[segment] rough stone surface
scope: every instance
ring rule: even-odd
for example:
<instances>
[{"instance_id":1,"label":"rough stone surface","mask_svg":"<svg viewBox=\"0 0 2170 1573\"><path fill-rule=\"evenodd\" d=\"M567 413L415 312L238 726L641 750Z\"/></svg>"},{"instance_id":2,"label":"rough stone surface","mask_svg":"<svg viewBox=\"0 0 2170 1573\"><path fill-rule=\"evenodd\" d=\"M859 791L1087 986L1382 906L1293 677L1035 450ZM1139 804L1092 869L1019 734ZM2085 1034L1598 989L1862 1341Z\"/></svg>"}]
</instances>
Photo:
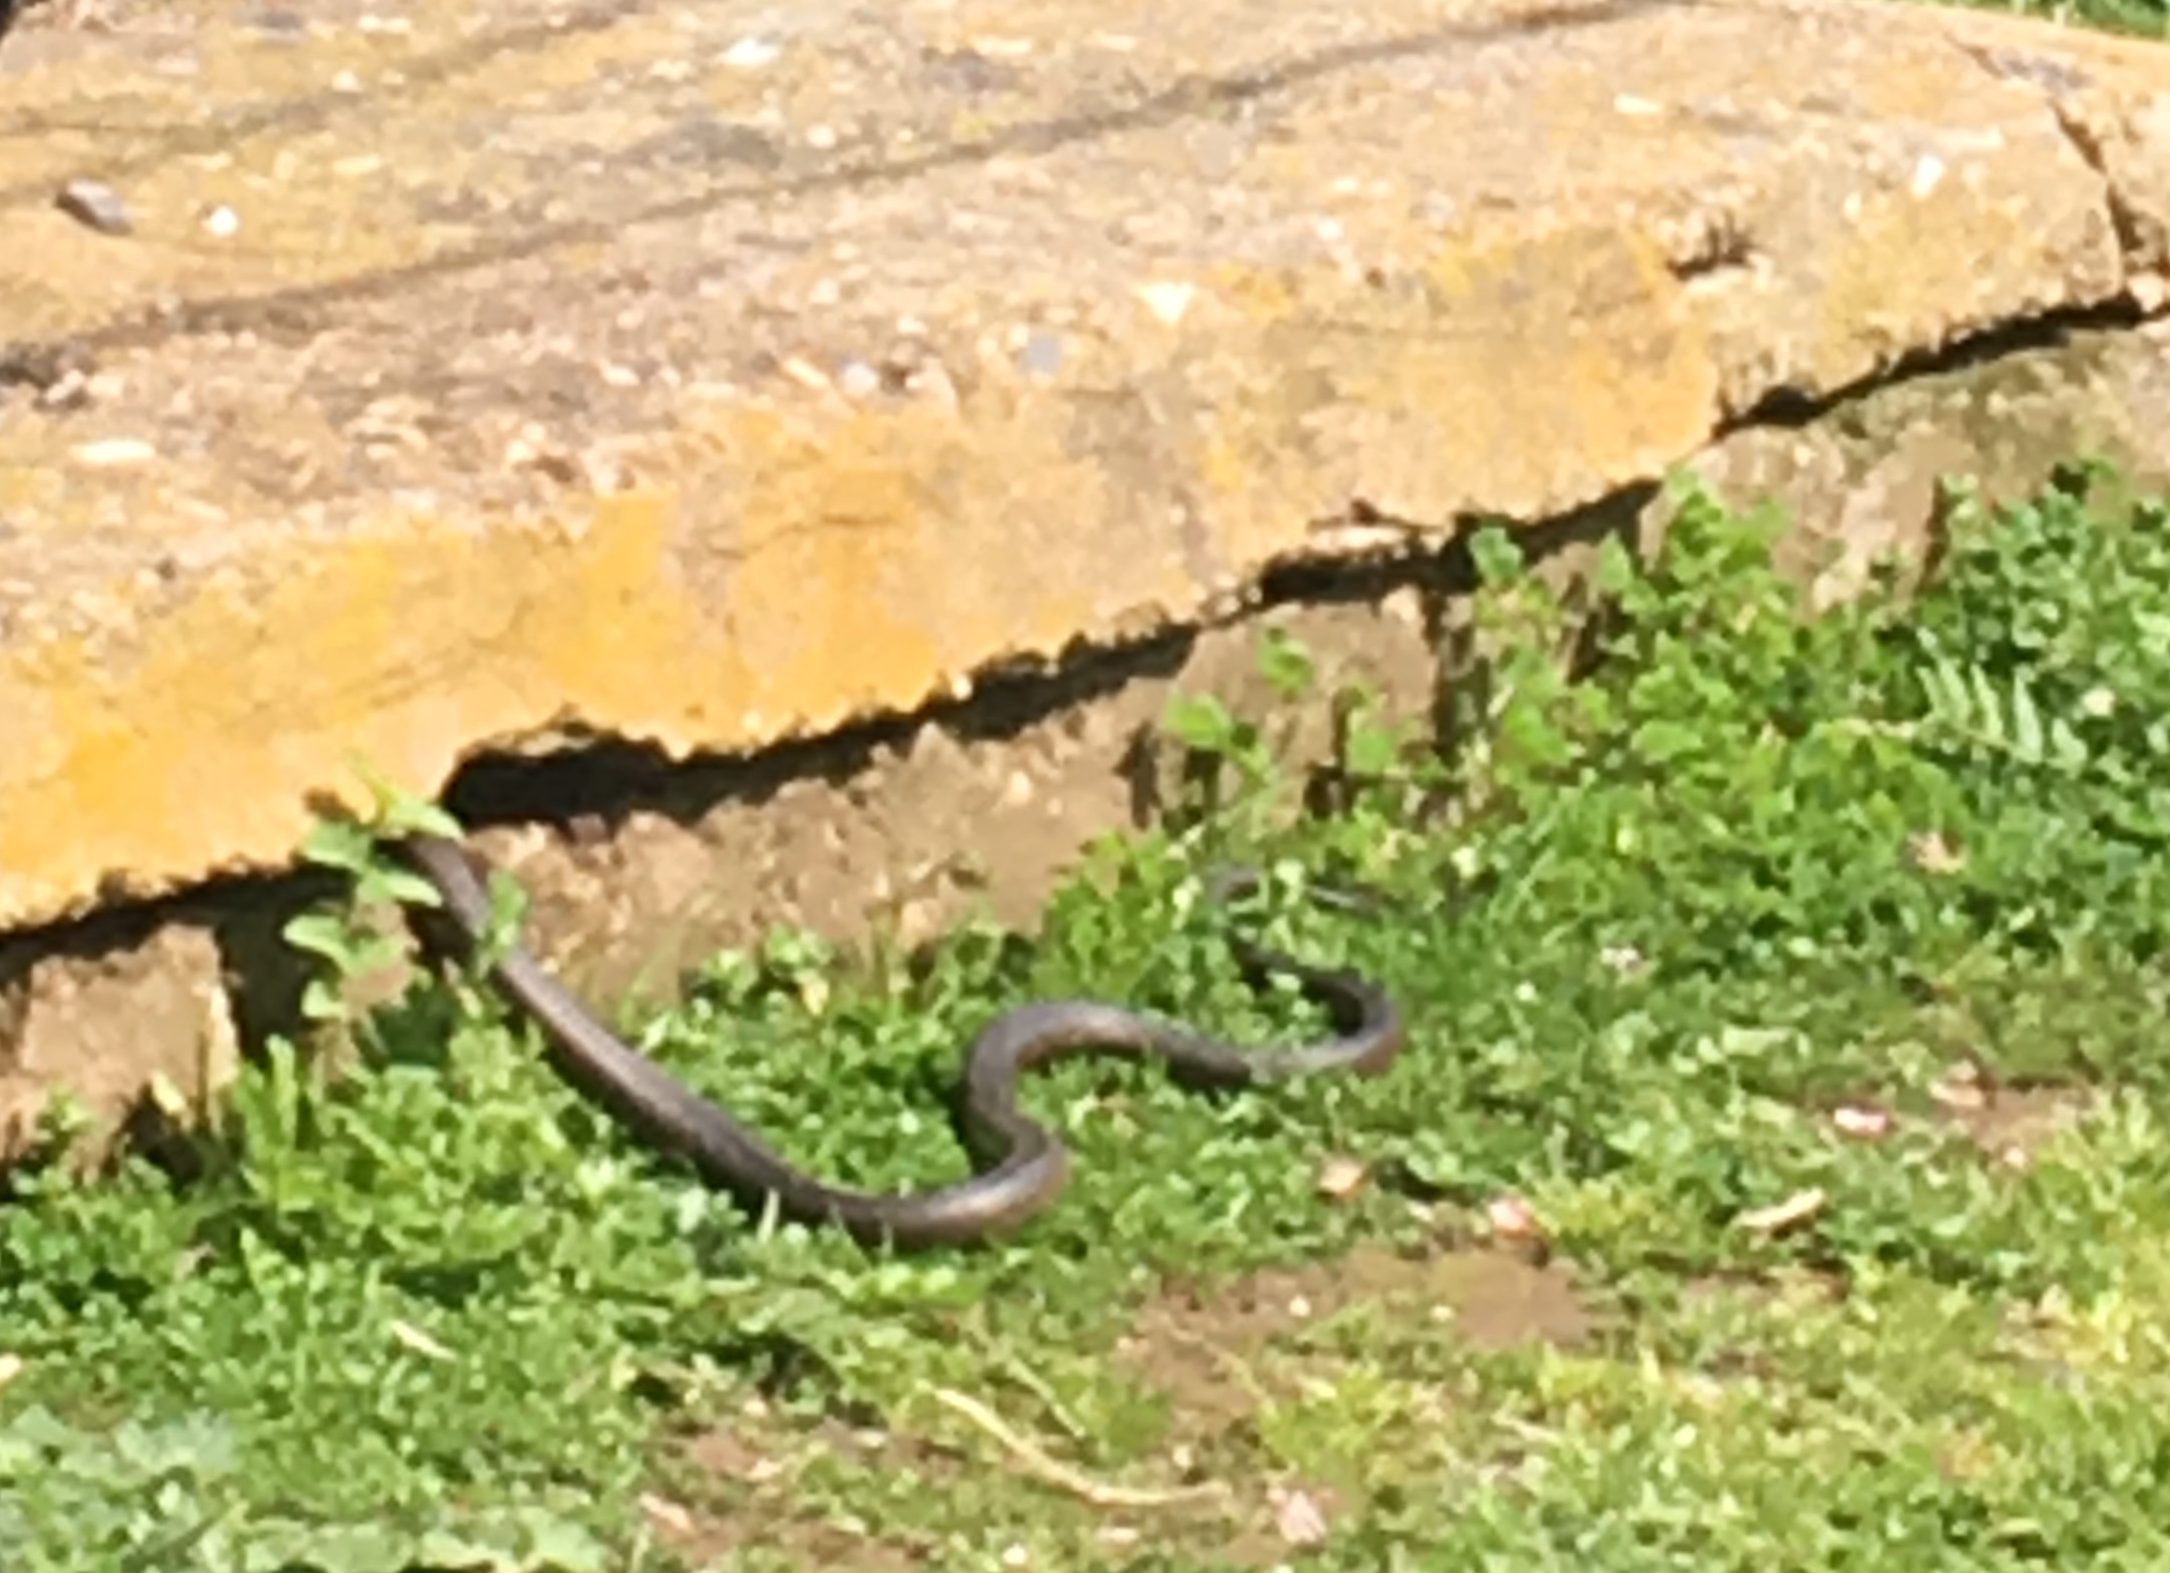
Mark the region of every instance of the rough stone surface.
<instances>
[{"instance_id":1,"label":"rough stone surface","mask_svg":"<svg viewBox=\"0 0 2170 1573\"><path fill-rule=\"evenodd\" d=\"M1339 570L1305 593L1227 624L1112 653L1052 679L987 690L945 718L886 727L743 761L581 760L472 782L513 821L478 833L481 850L531 891L530 939L597 1003L668 998L688 965L783 922L847 938L877 927L908 942L974 914L1022 925L1084 841L1149 819L1166 802L1174 767L1152 731L1174 691L1215 690L1243 714L1286 729L1297 757L1317 757L1324 737L1317 707L1290 712L1259 681L1254 656L1262 626L1284 629L1317 654L1325 688L1360 679L1415 719L1442 701L1450 681L1441 656L1461 590L1433 556L1360 571ZM1992 495L2020 495L2075 452L2111 457L2144 482L2170 483L2170 328L2092 333L1872 389L1801 425L1740 430L1700 451L1690 464L1737 502L1775 495L1794 511L1793 562L1842 594L1873 552L1919 545L1942 474L1974 474ZM298 982L274 935L300 894L287 884L254 884L25 938L0 952L0 1152L21 1141L45 1091L65 1085L106 1117L121 1115L155 1073L197 1100L232 1068L234 1039L290 1023ZM1628 496L1570 522L1563 547L1609 533L1650 536L1662 511Z\"/></svg>"},{"instance_id":2,"label":"rough stone surface","mask_svg":"<svg viewBox=\"0 0 2170 1573\"><path fill-rule=\"evenodd\" d=\"M162 1111L174 1116L202 1110L239 1065L240 1044L216 945L205 927L167 922L121 938L100 936L90 945L57 950L40 945L0 946L0 1154L21 1151L38 1132L37 1121L53 1091L64 1088L94 1121L113 1123L153 1089L183 1106Z\"/></svg>"},{"instance_id":3,"label":"rough stone surface","mask_svg":"<svg viewBox=\"0 0 2170 1573\"><path fill-rule=\"evenodd\" d=\"M1255 651L1265 628L1288 632L1319 657L1322 693L1356 680L1377 691L1393 714L1418 722L1447 703L1454 679L1448 638L1465 592L1437 555L1417 555L1324 582L1316 591L1171 643L1106 658L1066 689L1030 684L1020 706L988 702L804 762L677 768L642 780L610 775L535 793L533 821L480 832L478 845L534 894L530 931L542 952L598 997L667 993L682 969L718 946L744 943L778 920L846 936L876 924L909 944L975 914L1024 927L1060 873L1093 836L1151 822L1173 792L1173 762L1155 727L1175 692L1213 691L1260 725L1279 728L1291 759L1320 760L1328 748L1321 706L1288 707L1258 677ZM2108 458L2139 485L2170 487L2170 324L2129 331L2081 331L1994 359L1868 389L1804 424L1741 429L1699 450L1685 465L1737 504L1776 500L1794 520L1781 553L1826 604L1859 588L1877 555L1915 555L1926 539L1943 478L1970 476L1989 498L2023 496L2076 454ZM1582 546L1610 534L1648 546L1664 525L1665 502L1634 493L1565 521L1545 542L1559 571L1572 572ZM539 823L548 802L561 824Z\"/></svg>"},{"instance_id":4,"label":"rough stone surface","mask_svg":"<svg viewBox=\"0 0 2170 1573\"><path fill-rule=\"evenodd\" d=\"M2143 490L2170 490L2170 325L2157 323L2127 331L2060 334L2057 343L1898 382L1846 403L1807 425L1750 427L1711 445L1689 465L1728 497L1780 501L1796 522L1783 558L1810 581L1817 604L1828 605L1860 588L1879 555L1913 556L1925 545L1943 479L1967 476L1990 497L2015 498L2039 486L2059 463L2082 457L2107 459Z\"/></svg>"},{"instance_id":5,"label":"rough stone surface","mask_svg":"<svg viewBox=\"0 0 2170 1573\"><path fill-rule=\"evenodd\" d=\"M2157 295L2170 60L2162 51L1963 13L1853 5L1200 1L1173 11L1005 0L850 5L310 6L205 3L109 35L49 36L7 78L15 134L0 151L0 265L21 391L0 419L0 921L21 927L290 857L318 793L351 794L357 755L412 789L437 788L467 752L601 733L685 753L750 750L954 692L986 667L1187 623L1226 605L1277 558L1344 547L1310 528L1357 505L1421 521L1482 509L1534 521L1654 474L1778 391L1823 397L1912 354L2043 312ZM89 232L50 201L76 175L110 184L134 216L128 237Z\"/></svg>"},{"instance_id":6,"label":"rough stone surface","mask_svg":"<svg viewBox=\"0 0 2170 1573\"><path fill-rule=\"evenodd\" d=\"M848 940L876 931L910 944L971 916L1027 927L1056 878L1093 836L1150 822L1179 788L1179 763L1155 729L1175 692L1215 691L1301 760L1326 753L1325 712L1280 704L1257 672L1257 638L1269 626L1300 639L1317 660L1322 691L1362 680L1397 714L1419 720L1438 699L1437 632L1454 592L1435 562L1416 561L1382 578L1339 584L1227 625L1113 653L1053 681L985 692L948 720L905 723L811 745L789 756L669 765L650 757L576 760L571 768L478 783L514 820L476 832L478 850L519 879L530 897L528 940L599 1006L666 1001L699 960L787 923ZM0 949L0 1157L23 1148L47 1093L64 1086L113 1130L158 1075L196 1105L234 1069L236 1044L297 1025L298 959L277 944L277 929L305 900L293 881L258 881L34 934Z\"/></svg>"},{"instance_id":7,"label":"rough stone surface","mask_svg":"<svg viewBox=\"0 0 2170 1573\"><path fill-rule=\"evenodd\" d=\"M1224 628L1104 660L1086 683L1064 695L1032 696L1026 712L976 718L961 727L923 721L764 783L743 767L678 770L645 787L602 784L603 813L484 829L474 839L487 858L516 876L531 895L529 932L539 951L598 998L668 996L682 971L721 946L747 944L780 920L846 938L877 930L909 946L967 918L982 917L1029 930L1051 886L1094 837L1151 823L1180 791L1178 754L1158 727L1175 693L1212 691L1259 724L1296 760L1321 761L1327 752L1325 707L1289 707L1257 673L1258 638L1270 626L1298 638L1317 660L1325 689L1360 679L1402 717L1421 720L1437 696L1436 628L1447 592L1426 564L1374 604L1291 603Z\"/></svg>"},{"instance_id":8,"label":"rough stone surface","mask_svg":"<svg viewBox=\"0 0 2170 1573\"><path fill-rule=\"evenodd\" d=\"M109 1106L157 1072L193 1094L281 999L270 937L288 887L257 884L132 910L216 874L284 867L322 797L351 795L355 759L429 792L468 760L622 739L569 771L471 770L515 821L480 838L535 889L540 943L598 992L669 983L684 960L775 920L920 934L977 906L1018 921L1089 835L1137 820L1159 779L1140 741L1173 684L1243 689L1257 617L1276 618L1413 709L1433 700L1447 593L1434 561L1338 570L1231 623L1291 561L1360 562L1470 513L1631 529L1641 487L1680 460L1801 505L1804 553L1837 538L1836 595L1866 549L1917 532L1936 470L1977 467L2021 485L2076 445L2167 466L2161 334L2170 203L2170 53L1978 13L1866 5L1223 0L1080 10L1048 0L659 4L278 7L200 0L118 15L109 34L24 33L0 53L16 134L0 144L0 281L10 306L0 411L0 933L0 1127L58 1082ZM132 215L127 236L86 230L52 201L75 178L108 184ZM2090 314L2123 327L1999 354L2018 329ZM1965 344L1980 361L1877 386ZM880 720L971 694L929 725ZM987 680L1070 657L1039 683Z\"/></svg>"}]
</instances>

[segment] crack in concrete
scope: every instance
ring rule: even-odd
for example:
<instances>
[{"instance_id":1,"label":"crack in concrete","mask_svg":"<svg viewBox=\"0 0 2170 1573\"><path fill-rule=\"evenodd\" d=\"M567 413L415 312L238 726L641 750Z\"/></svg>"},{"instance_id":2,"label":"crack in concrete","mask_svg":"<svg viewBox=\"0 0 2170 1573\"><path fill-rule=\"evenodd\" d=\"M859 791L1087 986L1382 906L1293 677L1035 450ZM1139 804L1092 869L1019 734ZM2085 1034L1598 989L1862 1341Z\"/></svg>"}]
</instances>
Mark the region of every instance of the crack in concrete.
<instances>
[{"instance_id":1,"label":"crack in concrete","mask_svg":"<svg viewBox=\"0 0 2170 1573\"><path fill-rule=\"evenodd\" d=\"M2142 214L2113 172L2097 131L2063 101L2052 95L2049 105L2069 143L2102 181L2110 220L2118 240L2126 290L2130 291L2135 274L2155 271L2144 265L2148 248Z\"/></svg>"},{"instance_id":2,"label":"crack in concrete","mask_svg":"<svg viewBox=\"0 0 2170 1573\"><path fill-rule=\"evenodd\" d=\"M735 202L781 200L838 190L865 190L1008 157L1035 157L1181 121L1207 111L1261 101L1340 72L1552 28L1593 27L1644 14L1697 7L1708 0L1597 0L1590 4L1556 4L1494 23L1456 23L1323 49L1262 68L1216 76L1186 73L1128 105L1056 114L907 157L841 165L774 182L728 182L651 205L615 221L577 217L446 252L398 267L248 294L178 302L52 339L16 341L5 347L8 359L33 361L67 352L154 348L199 336L246 331L309 331L311 315L339 305L386 298L407 287L533 259L562 247L601 244L635 228L708 216Z\"/></svg>"},{"instance_id":3,"label":"crack in concrete","mask_svg":"<svg viewBox=\"0 0 2170 1573\"><path fill-rule=\"evenodd\" d=\"M1819 394L1792 387L1775 388L1750 405L1716 423L1710 435L1712 442L1758 427L1789 429L1801 427L1874 393L1981 365L2024 351L2056 347L2074 333L2091 330L2131 330L2157 318L2125 295L2093 306L2059 308L1996 323L1937 348L1910 353L1855 380Z\"/></svg>"},{"instance_id":4,"label":"crack in concrete","mask_svg":"<svg viewBox=\"0 0 2170 1573\"><path fill-rule=\"evenodd\" d=\"M137 153L102 165L102 178L116 182L174 159L222 151L242 139L263 131L318 131L347 119L380 117L385 111L385 93L358 94L330 89L274 101L224 118L165 127ZM657 9L623 0L600 3L476 35L402 65L402 88L415 89L452 79L464 71L579 33L606 32L628 19ZM63 134L107 135L118 129L109 103L98 120L87 122L37 114L12 116L3 136L14 141ZM31 202L41 207L51 200L52 180L43 176L0 187L0 206Z\"/></svg>"},{"instance_id":5,"label":"crack in concrete","mask_svg":"<svg viewBox=\"0 0 2170 1573\"><path fill-rule=\"evenodd\" d=\"M2000 80L2021 85L2037 93L2069 146L2101 183L2106 214L2118 241L2124 286L2129 292L2134 274L2155 272L2146 263L2147 246L2143 216L2117 177L2097 130L2071 101L2071 95L2089 84L2081 73L2056 62L2017 58L1961 38L1947 37L1947 42L1984 72Z\"/></svg>"}]
</instances>

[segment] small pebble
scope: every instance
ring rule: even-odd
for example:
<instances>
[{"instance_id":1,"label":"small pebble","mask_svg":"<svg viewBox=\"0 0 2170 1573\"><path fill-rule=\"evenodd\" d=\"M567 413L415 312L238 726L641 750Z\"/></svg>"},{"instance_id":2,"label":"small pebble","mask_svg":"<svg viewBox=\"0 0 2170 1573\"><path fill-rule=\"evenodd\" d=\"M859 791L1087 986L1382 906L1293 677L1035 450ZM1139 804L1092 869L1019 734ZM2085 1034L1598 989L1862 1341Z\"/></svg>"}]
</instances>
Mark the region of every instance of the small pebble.
<instances>
[{"instance_id":1,"label":"small pebble","mask_svg":"<svg viewBox=\"0 0 2170 1573\"><path fill-rule=\"evenodd\" d=\"M725 64L739 70L758 70L774 63L781 53L780 45L769 40L750 35L737 40L722 56Z\"/></svg>"},{"instance_id":2,"label":"small pebble","mask_svg":"<svg viewBox=\"0 0 2170 1573\"><path fill-rule=\"evenodd\" d=\"M691 1513L680 1504L653 1493L642 1493L638 1500L643 1510L650 1518L680 1534L692 1533L695 1522Z\"/></svg>"},{"instance_id":3,"label":"small pebble","mask_svg":"<svg viewBox=\"0 0 2170 1573\"><path fill-rule=\"evenodd\" d=\"M1871 1105L1843 1105L1832 1111L1831 1122L1842 1134L1861 1140L1878 1140L1890 1133L1893 1121L1888 1112Z\"/></svg>"},{"instance_id":4,"label":"small pebble","mask_svg":"<svg viewBox=\"0 0 2170 1573\"><path fill-rule=\"evenodd\" d=\"M157 458L157 451L152 445L139 439L125 438L108 438L86 442L71 449L71 457L84 467L106 469L138 465Z\"/></svg>"},{"instance_id":5,"label":"small pebble","mask_svg":"<svg viewBox=\"0 0 2170 1573\"><path fill-rule=\"evenodd\" d=\"M1324 1513L1316 1499L1305 1491L1274 1487L1269 1493L1278 1532L1286 1544L1298 1547L1316 1547L1328 1538L1328 1527Z\"/></svg>"},{"instance_id":6,"label":"small pebble","mask_svg":"<svg viewBox=\"0 0 2170 1573\"><path fill-rule=\"evenodd\" d=\"M1188 312L1196 294L1195 285L1182 281L1154 281L1138 286L1136 293L1151 314L1164 325L1172 327L1178 324Z\"/></svg>"},{"instance_id":7,"label":"small pebble","mask_svg":"<svg viewBox=\"0 0 2170 1573\"><path fill-rule=\"evenodd\" d=\"M1317 1177L1317 1189L1332 1200L1346 1200L1361 1189L1368 1175L1367 1166L1357 1159L1335 1155L1321 1164Z\"/></svg>"},{"instance_id":8,"label":"small pebble","mask_svg":"<svg viewBox=\"0 0 2170 1573\"><path fill-rule=\"evenodd\" d=\"M1026 339L1019 357L1024 368L1030 374L1037 376L1052 376L1061 368L1065 351L1063 339L1058 335L1034 329Z\"/></svg>"},{"instance_id":9,"label":"small pebble","mask_svg":"<svg viewBox=\"0 0 2170 1573\"><path fill-rule=\"evenodd\" d=\"M57 207L87 227L109 235L123 235L132 232L132 222L126 207L117 193L103 182L79 177L67 183L58 194Z\"/></svg>"},{"instance_id":10,"label":"small pebble","mask_svg":"<svg viewBox=\"0 0 2170 1573\"><path fill-rule=\"evenodd\" d=\"M846 397L856 400L870 399L882 389L882 379L879 372L866 362L855 359L845 362L839 371L836 381L838 388Z\"/></svg>"},{"instance_id":11,"label":"small pebble","mask_svg":"<svg viewBox=\"0 0 2170 1573\"><path fill-rule=\"evenodd\" d=\"M1500 1239L1512 1241L1534 1240L1541 1237L1542 1227L1532 1207L1521 1197L1511 1194L1503 1194L1493 1198L1486 1204L1485 1217L1491 1232Z\"/></svg>"}]
</instances>

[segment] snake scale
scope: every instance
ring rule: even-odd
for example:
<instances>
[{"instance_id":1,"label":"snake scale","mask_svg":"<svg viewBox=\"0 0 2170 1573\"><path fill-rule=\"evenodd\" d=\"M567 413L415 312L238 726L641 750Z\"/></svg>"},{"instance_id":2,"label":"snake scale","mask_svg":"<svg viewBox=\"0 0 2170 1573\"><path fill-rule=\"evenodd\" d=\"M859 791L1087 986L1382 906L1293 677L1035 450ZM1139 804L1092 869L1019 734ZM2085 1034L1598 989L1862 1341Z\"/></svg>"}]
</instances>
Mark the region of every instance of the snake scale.
<instances>
[{"instance_id":1,"label":"snake scale","mask_svg":"<svg viewBox=\"0 0 2170 1573\"><path fill-rule=\"evenodd\" d=\"M978 1244L1008 1233L1052 1204L1068 1180L1068 1153L1057 1136L1018 1107L1018 1081L1026 1071L1064 1057L1087 1054L1160 1059L1182 1080L1207 1087L1238 1088L1330 1071L1378 1075L1397 1057L1407 1036L1401 1013L1380 987L1354 973L1311 966L1237 938L1236 956L1254 987L1272 972L1290 976L1333 1017L1335 1036L1305 1047L1256 1053L1104 1002L1083 999L1038 1001L1013 1008L986 1026L969 1046L958 1114L959 1133L978 1166L967 1179L917 1193L879 1194L833 1187L782 1159L728 1112L691 1090L604 1026L520 943L498 947L487 973L497 991L541 1030L559 1073L653 1147L689 1163L705 1182L753 1209L810 1225L839 1227L864 1243L911 1249ZM434 889L470 957L482 954L492 928L492 902L462 843L442 836L416 833L398 847ZM1257 886L1257 875L1238 870L1216 882L1216 898L1230 900Z\"/></svg>"}]
</instances>

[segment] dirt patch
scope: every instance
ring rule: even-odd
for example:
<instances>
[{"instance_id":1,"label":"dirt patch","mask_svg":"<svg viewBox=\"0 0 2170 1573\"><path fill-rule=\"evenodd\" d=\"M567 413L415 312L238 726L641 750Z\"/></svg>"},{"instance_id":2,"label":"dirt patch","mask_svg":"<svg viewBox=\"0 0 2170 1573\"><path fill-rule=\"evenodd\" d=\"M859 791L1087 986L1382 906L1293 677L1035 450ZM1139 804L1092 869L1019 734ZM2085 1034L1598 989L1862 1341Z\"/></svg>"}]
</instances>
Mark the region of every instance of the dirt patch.
<instances>
[{"instance_id":1,"label":"dirt patch","mask_svg":"<svg viewBox=\"0 0 2170 1573\"><path fill-rule=\"evenodd\" d=\"M660 1541L692 1567L706 1567L737 1550L754 1547L791 1556L796 1566L840 1570L844 1573L894 1573L925 1566L928 1558L916 1549L894 1545L842 1526L777 1512L773 1515L716 1515L691 1509L667 1499L651 1495L643 1498L644 1515Z\"/></svg>"},{"instance_id":2,"label":"dirt patch","mask_svg":"<svg viewBox=\"0 0 2170 1573\"><path fill-rule=\"evenodd\" d=\"M1478 1348L1495 1349L1535 1341L1571 1348L1585 1343L1597 1326L1595 1315L1581 1298L1571 1274L1557 1262L1539 1266L1522 1257L1500 1252L1464 1251L1435 1261L1429 1278L1436 1306L1450 1308L1461 1337Z\"/></svg>"},{"instance_id":3,"label":"dirt patch","mask_svg":"<svg viewBox=\"0 0 2170 1573\"><path fill-rule=\"evenodd\" d=\"M2044 1144L2085 1117L2095 1095L2086 1087L2052 1083L2004 1083L1973 1060L1963 1060L1930 1087L1928 1122L1937 1129L1962 1135L1997 1166L2018 1172L2028 1168ZM1917 1117L1895 1112L1887 1099L1865 1093L1819 1112L1837 1128L1859 1141L1882 1142Z\"/></svg>"},{"instance_id":4,"label":"dirt patch","mask_svg":"<svg viewBox=\"0 0 2170 1573\"><path fill-rule=\"evenodd\" d=\"M1174 1413L1170 1441L1179 1473L1249 1421L1267 1397L1250 1366L1273 1341L1357 1305L1389 1306L1452 1325L1473 1347L1502 1348L1534 1340L1572 1346L1584 1342L1599 1325L1566 1268L1495 1250L1453 1249L1414 1255L1366 1244L1333 1261L1253 1273L1226 1285L1173 1287L1142 1309L1116 1355L1140 1386L1165 1398ZM741 1420L690 1436L680 1451L682 1472L669 1488L642 1499L644 1511L657 1537L697 1565L745 1545L783 1551L806 1565L879 1573L925 1565L939 1550L808 1510L805 1471L826 1458L925 1478L934 1489L960 1469L957 1456L939 1444L901 1432L859 1430L831 1421L803 1431L753 1411ZM1291 1486L1259 1481L1230 1501L1154 1511L1155 1533L1214 1547L1222 1561L1277 1565L1303 1542L1298 1518L1315 1510L1327 1522L1339 1517L1340 1499L1329 1485ZM1136 1526L1120 1512L1103 1527L1109 1535L1129 1535Z\"/></svg>"},{"instance_id":5,"label":"dirt patch","mask_svg":"<svg viewBox=\"0 0 2170 1573\"><path fill-rule=\"evenodd\" d=\"M1170 1450L1179 1463L1192 1454L1204 1460L1232 1446L1236 1457L1248 1454L1240 1435L1288 1377L1268 1374L1258 1356L1277 1340L1359 1305L1389 1308L1411 1319L1450 1324L1474 1348L1498 1349L1535 1341L1574 1347L1586 1341L1599 1325L1566 1266L1499 1249L1449 1248L1414 1254L1366 1244L1333 1261L1255 1273L1224 1286L1174 1288L1141 1310L1117 1355L1141 1386L1160 1394L1170 1407ZM1241 1566L1282 1566L1306 1542L1302 1519L1315 1512L1319 1534L1341 1518L1348 1504L1331 1484L1311 1481L1274 1483L1256 1509L1228 1525L1216 1547L1223 1562Z\"/></svg>"},{"instance_id":6,"label":"dirt patch","mask_svg":"<svg viewBox=\"0 0 2170 1573\"><path fill-rule=\"evenodd\" d=\"M1947 1119L1960 1128L1981 1151L2000 1166L2017 1171L2027 1169L2045 1143L2083 1118L2092 1098L2084 1088L2052 1085L2005 1086L1975 1081L1966 1096L1953 1100L1940 1099Z\"/></svg>"},{"instance_id":7,"label":"dirt patch","mask_svg":"<svg viewBox=\"0 0 2170 1573\"><path fill-rule=\"evenodd\" d=\"M1535 1340L1571 1347L1584 1342L1598 1325L1567 1268L1557 1263L1541 1265L1509 1252L1474 1248L1409 1256L1378 1245L1363 1245L1334 1262L1264 1271L1212 1290L1175 1288L1141 1312L1118 1354L1146 1385L1167 1396L1182 1434L1215 1433L1253 1414L1261 1397L1245 1377L1248 1359L1278 1337L1359 1303L1419 1305L1435 1320L1451 1320L1462 1337L1478 1348L1497 1349Z\"/></svg>"},{"instance_id":8,"label":"dirt patch","mask_svg":"<svg viewBox=\"0 0 2170 1573\"><path fill-rule=\"evenodd\" d=\"M680 1451L685 1470L682 1494L648 1493L642 1497L643 1515L659 1539L692 1566L704 1566L739 1548L756 1546L786 1553L802 1566L839 1569L849 1573L891 1573L926 1565L929 1549L878 1536L854 1520L825 1518L808 1511L796 1482L808 1465L825 1455L865 1460L893 1455L897 1466L917 1468L931 1451L906 1438L883 1432L856 1432L838 1423L826 1423L807 1434L793 1434L758 1416L741 1425L719 1426L691 1436Z\"/></svg>"}]
</instances>

